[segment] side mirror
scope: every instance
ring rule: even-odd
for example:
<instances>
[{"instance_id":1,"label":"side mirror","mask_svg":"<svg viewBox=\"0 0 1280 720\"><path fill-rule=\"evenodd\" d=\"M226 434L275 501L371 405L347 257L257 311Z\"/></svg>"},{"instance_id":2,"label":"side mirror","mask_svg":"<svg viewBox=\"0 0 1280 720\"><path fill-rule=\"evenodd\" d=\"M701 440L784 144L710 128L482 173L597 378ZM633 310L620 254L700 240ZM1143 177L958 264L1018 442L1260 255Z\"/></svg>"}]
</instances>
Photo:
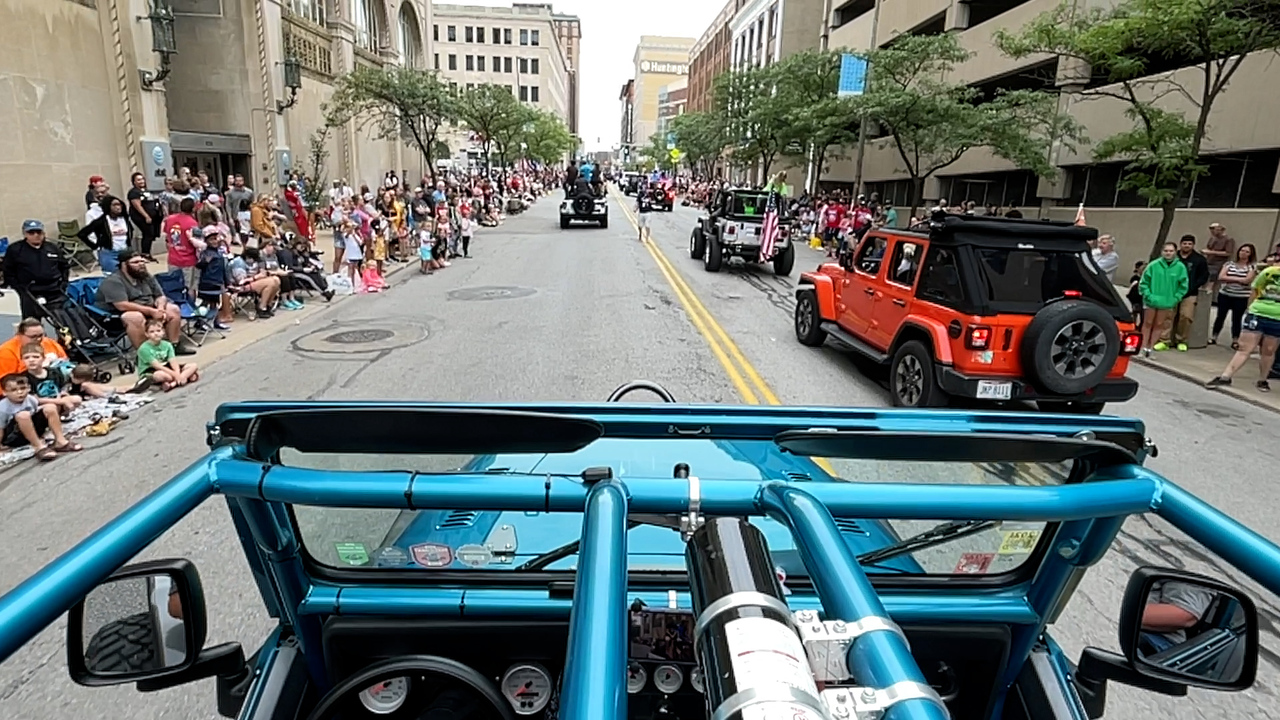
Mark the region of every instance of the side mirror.
<instances>
[{"instance_id":1,"label":"side mirror","mask_svg":"<svg viewBox=\"0 0 1280 720\"><path fill-rule=\"evenodd\" d=\"M206 638L207 627L202 586L194 564L182 559L147 562L122 568L93 590L69 612L67 632L68 670L73 681L83 686L102 686L138 682L178 674L190 668L199 657Z\"/></svg>"},{"instance_id":2,"label":"side mirror","mask_svg":"<svg viewBox=\"0 0 1280 720\"><path fill-rule=\"evenodd\" d=\"M1197 574L1161 568L1143 567L1134 572L1127 586L1122 605L1119 626L1119 641L1124 656L1139 675L1195 687L1223 690L1241 690L1250 687L1255 680L1259 647L1256 606L1243 591Z\"/></svg>"}]
</instances>

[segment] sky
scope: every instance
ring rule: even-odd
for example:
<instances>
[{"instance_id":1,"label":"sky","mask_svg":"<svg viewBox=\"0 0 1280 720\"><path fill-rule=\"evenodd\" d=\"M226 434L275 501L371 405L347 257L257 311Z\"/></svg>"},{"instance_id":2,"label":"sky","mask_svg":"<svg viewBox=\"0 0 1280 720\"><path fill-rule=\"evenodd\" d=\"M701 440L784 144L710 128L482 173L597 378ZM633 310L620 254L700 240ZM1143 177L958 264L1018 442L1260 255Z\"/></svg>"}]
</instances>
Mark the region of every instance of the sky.
<instances>
[{"instance_id":1,"label":"sky","mask_svg":"<svg viewBox=\"0 0 1280 720\"><path fill-rule=\"evenodd\" d=\"M698 39L725 5L724 0L551 0L555 12L579 16L582 26L580 58L579 109L580 133L587 151L611 149L619 142L620 110L618 97L624 83L634 76L633 56L641 35L659 35ZM458 5L511 6L510 0L453 0ZM524 2L544 2L548 0L520 0Z\"/></svg>"}]
</instances>

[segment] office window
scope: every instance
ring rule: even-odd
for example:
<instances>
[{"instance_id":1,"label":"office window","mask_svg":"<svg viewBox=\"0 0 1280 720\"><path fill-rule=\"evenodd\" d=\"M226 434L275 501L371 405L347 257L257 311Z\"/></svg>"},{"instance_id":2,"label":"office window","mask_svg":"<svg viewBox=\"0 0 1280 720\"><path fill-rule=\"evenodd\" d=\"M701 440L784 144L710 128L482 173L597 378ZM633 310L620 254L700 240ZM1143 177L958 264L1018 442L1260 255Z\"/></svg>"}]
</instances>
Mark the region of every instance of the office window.
<instances>
[{"instance_id":1,"label":"office window","mask_svg":"<svg viewBox=\"0 0 1280 720\"><path fill-rule=\"evenodd\" d=\"M536 46L540 45L540 31L535 29L531 31L531 45Z\"/></svg>"},{"instance_id":2,"label":"office window","mask_svg":"<svg viewBox=\"0 0 1280 720\"><path fill-rule=\"evenodd\" d=\"M475 69L474 56L470 55L465 55L465 69L468 71L474 71Z\"/></svg>"},{"instance_id":3,"label":"office window","mask_svg":"<svg viewBox=\"0 0 1280 720\"><path fill-rule=\"evenodd\" d=\"M473 83L467 83L466 88L469 92L475 89L475 84Z\"/></svg>"},{"instance_id":4,"label":"office window","mask_svg":"<svg viewBox=\"0 0 1280 720\"><path fill-rule=\"evenodd\" d=\"M501 30L497 27L492 27L491 30L491 40L492 44L501 44Z\"/></svg>"},{"instance_id":5,"label":"office window","mask_svg":"<svg viewBox=\"0 0 1280 720\"><path fill-rule=\"evenodd\" d=\"M325 25L325 2L321 0L289 0L287 8L292 14L303 18L321 26ZM81 4L91 7L95 7L94 3L81 0Z\"/></svg>"},{"instance_id":6,"label":"office window","mask_svg":"<svg viewBox=\"0 0 1280 720\"><path fill-rule=\"evenodd\" d=\"M512 44L512 34L511 29L508 28L503 30L503 44L510 45Z\"/></svg>"},{"instance_id":7,"label":"office window","mask_svg":"<svg viewBox=\"0 0 1280 720\"><path fill-rule=\"evenodd\" d=\"M446 27L446 34L448 42L457 42L457 37L456 26L450 25Z\"/></svg>"},{"instance_id":8,"label":"office window","mask_svg":"<svg viewBox=\"0 0 1280 720\"><path fill-rule=\"evenodd\" d=\"M481 26L477 26L475 29L476 37L476 42L482 44L486 42L485 37L485 28Z\"/></svg>"},{"instance_id":9,"label":"office window","mask_svg":"<svg viewBox=\"0 0 1280 720\"><path fill-rule=\"evenodd\" d=\"M440 70L440 55L436 52L433 57L433 66L435 70Z\"/></svg>"},{"instance_id":10,"label":"office window","mask_svg":"<svg viewBox=\"0 0 1280 720\"><path fill-rule=\"evenodd\" d=\"M519 72L523 74L527 74L529 72L528 59L526 58L519 58Z\"/></svg>"},{"instance_id":11,"label":"office window","mask_svg":"<svg viewBox=\"0 0 1280 720\"><path fill-rule=\"evenodd\" d=\"M439 28L438 24L433 24L433 41L437 42L440 40L439 33Z\"/></svg>"},{"instance_id":12,"label":"office window","mask_svg":"<svg viewBox=\"0 0 1280 720\"><path fill-rule=\"evenodd\" d=\"M534 58L530 60L530 72L535 75L539 74L539 59Z\"/></svg>"},{"instance_id":13,"label":"office window","mask_svg":"<svg viewBox=\"0 0 1280 720\"><path fill-rule=\"evenodd\" d=\"M501 56L492 56L492 63L491 67L493 72L501 72Z\"/></svg>"},{"instance_id":14,"label":"office window","mask_svg":"<svg viewBox=\"0 0 1280 720\"><path fill-rule=\"evenodd\" d=\"M457 54L448 54L448 70L457 70Z\"/></svg>"},{"instance_id":15,"label":"office window","mask_svg":"<svg viewBox=\"0 0 1280 720\"><path fill-rule=\"evenodd\" d=\"M465 43L473 43L474 41L473 27L471 26L464 27Z\"/></svg>"},{"instance_id":16,"label":"office window","mask_svg":"<svg viewBox=\"0 0 1280 720\"><path fill-rule=\"evenodd\" d=\"M530 100L535 103L539 102L539 93L540 89L539 86L530 86Z\"/></svg>"},{"instance_id":17,"label":"office window","mask_svg":"<svg viewBox=\"0 0 1280 720\"><path fill-rule=\"evenodd\" d=\"M519 32L519 44L523 46L529 45L529 31L526 29L521 29Z\"/></svg>"},{"instance_id":18,"label":"office window","mask_svg":"<svg viewBox=\"0 0 1280 720\"><path fill-rule=\"evenodd\" d=\"M476 57L476 70L480 72L486 72L486 56L480 55Z\"/></svg>"},{"instance_id":19,"label":"office window","mask_svg":"<svg viewBox=\"0 0 1280 720\"><path fill-rule=\"evenodd\" d=\"M503 58L503 73L512 73L512 58L508 56Z\"/></svg>"}]
</instances>

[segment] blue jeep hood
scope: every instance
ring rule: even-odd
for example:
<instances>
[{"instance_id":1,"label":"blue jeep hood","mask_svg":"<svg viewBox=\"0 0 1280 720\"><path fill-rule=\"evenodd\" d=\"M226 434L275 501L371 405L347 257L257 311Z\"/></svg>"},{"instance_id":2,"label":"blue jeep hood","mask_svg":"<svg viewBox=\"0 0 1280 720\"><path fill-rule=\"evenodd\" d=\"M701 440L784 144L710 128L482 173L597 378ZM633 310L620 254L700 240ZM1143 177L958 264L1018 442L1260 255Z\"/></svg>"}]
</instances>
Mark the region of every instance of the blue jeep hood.
<instances>
[{"instance_id":1,"label":"blue jeep hood","mask_svg":"<svg viewBox=\"0 0 1280 720\"><path fill-rule=\"evenodd\" d=\"M634 440L604 438L577 452L557 455L531 454L477 456L463 469L474 472L557 474L575 476L592 467L610 467L618 479L673 477L675 464L686 463L701 481L738 480L771 480L795 482L840 482L808 458L784 453L772 442L716 440ZM423 510L403 512L383 543L404 552L376 553L382 565L437 570L510 570L540 555L580 539L582 524L582 513ZM641 524L628 533L629 567L634 570L685 571L684 543L677 530ZM854 554L880 548L900 539L885 521L840 519L838 524ZM752 518L752 522L764 532L773 557L784 574L797 577L806 574L787 528L768 518ZM868 571L924 572L914 560L904 554ZM548 570L571 570L577 561L575 555L548 566ZM433 559L429 568L413 560L427 550ZM467 557L480 560L469 565L459 559L459 548ZM528 483L544 483L543 477L530 476Z\"/></svg>"}]
</instances>

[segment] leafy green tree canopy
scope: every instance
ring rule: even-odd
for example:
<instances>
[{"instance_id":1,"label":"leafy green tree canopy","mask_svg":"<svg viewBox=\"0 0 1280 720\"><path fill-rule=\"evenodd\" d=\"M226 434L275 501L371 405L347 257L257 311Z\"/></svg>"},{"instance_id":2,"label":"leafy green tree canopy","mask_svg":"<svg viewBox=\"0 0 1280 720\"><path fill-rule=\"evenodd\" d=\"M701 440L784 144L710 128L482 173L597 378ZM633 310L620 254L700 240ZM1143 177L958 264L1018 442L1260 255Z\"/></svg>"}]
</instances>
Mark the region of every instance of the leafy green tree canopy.
<instances>
[{"instance_id":1,"label":"leafy green tree canopy","mask_svg":"<svg viewBox=\"0 0 1280 720\"><path fill-rule=\"evenodd\" d=\"M459 96L458 113L460 121L477 136L487 163L491 153L495 148L506 150L503 141L510 143L511 123L523 124L525 107L516 100L509 87L489 84L482 84L465 91Z\"/></svg>"},{"instance_id":2,"label":"leafy green tree canopy","mask_svg":"<svg viewBox=\"0 0 1280 720\"><path fill-rule=\"evenodd\" d=\"M336 127L354 121L361 130L371 130L378 139L405 141L416 149L426 158L434 178L436 146L442 130L457 118L457 105L455 96L451 89L433 73L402 67L376 68L358 67L354 71L339 78L329 102L324 105L325 125Z\"/></svg>"},{"instance_id":3,"label":"leafy green tree canopy","mask_svg":"<svg viewBox=\"0 0 1280 720\"><path fill-rule=\"evenodd\" d=\"M713 172L714 163L724 151L727 145L724 119L715 113L707 112L689 112L673 117L668 128L675 137L678 149L685 154L686 162L696 170L709 177Z\"/></svg>"}]
</instances>

